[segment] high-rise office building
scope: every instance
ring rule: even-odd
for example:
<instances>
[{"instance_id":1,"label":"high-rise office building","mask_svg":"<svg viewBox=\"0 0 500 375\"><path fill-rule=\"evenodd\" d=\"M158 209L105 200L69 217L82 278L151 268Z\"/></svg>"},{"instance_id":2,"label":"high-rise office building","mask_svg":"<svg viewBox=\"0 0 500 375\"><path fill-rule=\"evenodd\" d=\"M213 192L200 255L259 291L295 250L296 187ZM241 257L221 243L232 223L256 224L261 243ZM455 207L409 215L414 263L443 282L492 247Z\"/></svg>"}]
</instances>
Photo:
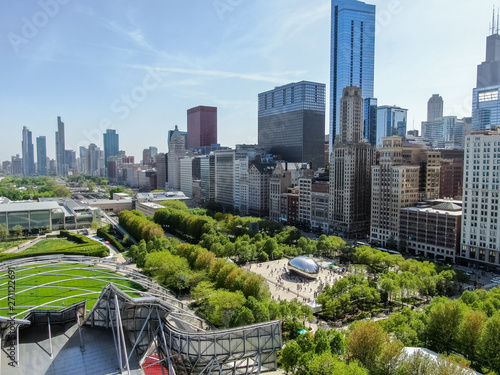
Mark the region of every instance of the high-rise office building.
<instances>
[{"instance_id":1,"label":"high-rise office building","mask_svg":"<svg viewBox=\"0 0 500 375\"><path fill-rule=\"evenodd\" d=\"M68 170L69 170L73 171L78 169L76 156L76 152L72 150L65 150L65 160Z\"/></svg>"},{"instance_id":2,"label":"high-rise office building","mask_svg":"<svg viewBox=\"0 0 500 375\"><path fill-rule=\"evenodd\" d=\"M500 265L500 234L499 227L500 207L499 203L500 187L499 169L500 155L496 146L500 145L500 127L494 130L479 132L474 132L465 138L465 162L463 198L462 244L459 261L465 265L476 264L496 270Z\"/></svg>"},{"instance_id":3,"label":"high-rise office building","mask_svg":"<svg viewBox=\"0 0 500 375\"><path fill-rule=\"evenodd\" d=\"M313 168L317 169L324 166L325 113L325 84L303 81L278 87L273 90L258 94L258 144L272 154L281 155L281 159L291 162L299 162L312 163Z\"/></svg>"},{"instance_id":4,"label":"high-rise office building","mask_svg":"<svg viewBox=\"0 0 500 375\"><path fill-rule=\"evenodd\" d=\"M202 202L215 201L215 154L210 154L200 158L200 168L201 198Z\"/></svg>"},{"instance_id":5,"label":"high-rise office building","mask_svg":"<svg viewBox=\"0 0 500 375\"><path fill-rule=\"evenodd\" d=\"M22 165L22 157L21 159L17 153L16 156L12 156L11 158L12 174L15 175L21 175L22 173L23 166Z\"/></svg>"},{"instance_id":6,"label":"high-rise office building","mask_svg":"<svg viewBox=\"0 0 500 375\"><path fill-rule=\"evenodd\" d=\"M88 171L90 175L95 176L99 176L100 162L99 164L100 154L100 149L94 144L90 144L88 148Z\"/></svg>"},{"instance_id":7,"label":"high-rise office building","mask_svg":"<svg viewBox=\"0 0 500 375\"><path fill-rule=\"evenodd\" d=\"M37 169L38 175L42 176L46 176L47 174L47 163L46 142L46 138L45 136L41 136L36 138L37 150Z\"/></svg>"},{"instance_id":8,"label":"high-rise office building","mask_svg":"<svg viewBox=\"0 0 500 375\"><path fill-rule=\"evenodd\" d=\"M35 171L34 154L32 138L32 132L25 126L23 127L22 148L22 163L23 167L22 173L26 176L33 176Z\"/></svg>"},{"instance_id":9,"label":"high-rise office building","mask_svg":"<svg viewBox=\"0 0 500 375\"><path fill-rule=\"evenodd\" d=\"M232 206L234 205L234 195L235 167L234 169L235 161L235 150L215 151L215 198L216 202Z\"/></svg>"},{"instance_id":10,"label":"high-rise office building","mask_svg":"<svg viewBox=\"0 0 500 375\"><path fill-rule=\"evenodd\" d=\"M166 166L167 160L166 156L164 153L160 153L156 155L157 182L157 189L161 190L165 190L166 186L167 176L167 164Z\"/></svg>"},{"instance_id":11,"label":"high-rise office building","mask_svg":"<svg viewBox=\"0 0 500 375\"><path fill-rule=\"evenodd\" d=\"M331 35L331 53L330 112L330 126L329 145L331 153L336 133L337 135L339 131L340 101L342 97L344 88L350 86L361 87L363 99L374 98L374 66L375 44L375 6L356 0L332 0Z\"/></svg>"},{"instance_id":12,"label":"high-rise office building","mask_svg":"<svg viewBox=\"0 0 500 375\"><path fill-rule=\"evenodd\" d=\"M472 126L472 131L481 131L493 129L497 126L500 126L500 99L499 95L500 85L500 36L498 33L498 28L493 24L491 31L491 35L487 37L486 54L486 60L477 67L477 80L476 87L473 91Z\"/></svg>"},{"instance_id":13,"label":"high-rise office building","mask_svg":"<svg viewBox=\"0 0 500 375\"><path fill-rule=\"evenodd\" d=\"M173 133L170 139L169 145L168 162L168 184L172 190L180 190L180 182L181 184L180 175L180 159L185 156L185 135L181 134L178 129L177 124Z\"/></svg>"},{"instance_id":14,"label":"high-rise office building","mask_svg":"<svg viewBox=\"0 0 500 375\"><path fill-rule=\"evenodd\" d=\"M65 128L60 116L58 116L57 119L58 125L58 129L55 134L56 152L56 175L66 175L67 169L65 158Z\"/></svg>"},{"instance_id":15,"label":"high-rise office building","mask_svg":"<svg viewBox=\"0 0 500 375\"><path fill-rule=\"evenodd\" d=\"M431 122L442 117L443 117L443 101L442 97L438 94L433 94L431 98L429 99L427 107L427 122Z\"/></svg>"},{"instance_id":16,"label":"high-rise office building","mask_svg":"<svg viewBox=\"0 0 500 375\"><path fill-rule=\"evenodd\" d=\"M119 148L119 135L115 132L117 131L112 129L108 129L107 128L106 133L103 134L104 142L104 158L107 163L107 159L112 156L118 156Z\"/></svg>"},{"instance_id":17,"label":"high-rise office building","mask_svg":"<svg viewBox=\"0 0 500 375\"><path fill-rule=\"evenodd\" d=\"M386 137L397 136L402 137L406 137L407 125L407 110L399 107L393 106L379 106L377 110L377 139L376 143L379 147L382 143L382 138Z\"/></svg>"},{"instance_id":18,"label":"high-rise office building","mask_svg":"<svg viewBox=\"0 0 500 375\"><path fill-rule=\"evenodd\" d=\"M361 89L357 87L346 87L343 91L343 96L340 103L340 133L336 136L330 164L330 205L329 214L330 230L346 238L365 238L369 234L371 201L371 167L375 162L375 148L365 140L363 132L364 101L362 97Z\"/></svg>"},{"instance_id":19,"label":"high-rise office building","mask_svg":"<svg viewBox=\"0 0 500 375\"><path fill-rule=\"evenodd\" d=\"M400 225L400 209L406 207L412 207L420 201L439 198L441 160L439 151L430 151L422 145L403 143L403 137L393 136L383 138L380 153L379 164L372 166L372 201L370 239L373 243L383 247L390 246L390 244L398 241Z\"/></svg>"},{"instance_id":20,"label":"high-rise office building","mask_svg":"<svg viewBox=\"0 0 500 375\"><path fill-rule=\"evenodd\" d=\"M203 106L200 106L189 109L187 112L187 149L196 149L200 147L217 144L217 107Z\"/></svg>"},{"instance_id":21,"label":"high-rise office building","mask_svg":"<svg viewBox=\"0 0 500 375\"><path fill-rule=\"evenodd\" d=\"M372 146L376 147L377 127L378 102L376 98L366 98L364 101L364 137Z\"/></svg>"},{"instance_id":22,"label":"high-rise office building","mask_svg":"<svg viewBox=\"0 0 500 375\"><path fill-rule=\"evenodd\" d=\"M89 153L88 152L88 148L84 147L85 146L80 146L79 151L79 161L80 159L79 172L82 174L88 174L89 172L88 157Z\"/></svg>"}]
</instances>

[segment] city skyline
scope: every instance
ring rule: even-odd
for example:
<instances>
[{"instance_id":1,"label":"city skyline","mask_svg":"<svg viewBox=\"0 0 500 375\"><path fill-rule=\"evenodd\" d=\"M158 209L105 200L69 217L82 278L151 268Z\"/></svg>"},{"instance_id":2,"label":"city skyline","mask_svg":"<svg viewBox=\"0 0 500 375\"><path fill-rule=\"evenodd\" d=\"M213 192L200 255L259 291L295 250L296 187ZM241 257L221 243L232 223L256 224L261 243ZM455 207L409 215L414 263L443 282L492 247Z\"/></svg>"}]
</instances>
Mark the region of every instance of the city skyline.
<instances>
[{"instance_id":1,"label":"city skyline","mask_svg":"<svg viewBox=\"0 0 500 375\"><path fill-rule=\"evenodd\" d=\"M182 130L186 129L186 109L199 105L217 106L219 110L220 144L230 146L240 143L257 143L257 95L273 86L306 80L326 83L329 94L330 18L330 1L314 0L305 4L298 1L285 2L228 2L223 0L192 7L179 1L166 4L155 4L149 12L129 2L119 5L123 12L117 12L117 4L85 3L58 1L56 8L43 8L38 4L5 4L0 20L2 30L0 44L6 68L1 74L4 85L0 121L3 130L28 126L35 137L47 136L47 156L55 158L54 133L57 129L56 117L61 116L65 122L66 149L78 150L80 146L95 143L102 148L102 136L108 126L122 135L121 148L137 158L144 147L154 142L160 152L166 152L167 131L177 125ZM379 105L396 105L408 109L408 131L425 121L427 101L432 94L440 94L444 101L444 115L471 116L472 90L475 86L477 66L484 60L485 44L493 3L472 4L464 1L420 2L401 1L365 1L377 7L375 66L375 93ZM0 139L1 160L8 160L12 155L21 154L20 141L9 136ZM187 33L178 33L187 15L199 19L199 26L193 26ZM472 30L463 28L472 21L475 26ZM31 30L26 24L35 23ZM440 60L429 56L443 56ZM90 27L92 32L82 33Z\"/></svg>"}]
</instances>

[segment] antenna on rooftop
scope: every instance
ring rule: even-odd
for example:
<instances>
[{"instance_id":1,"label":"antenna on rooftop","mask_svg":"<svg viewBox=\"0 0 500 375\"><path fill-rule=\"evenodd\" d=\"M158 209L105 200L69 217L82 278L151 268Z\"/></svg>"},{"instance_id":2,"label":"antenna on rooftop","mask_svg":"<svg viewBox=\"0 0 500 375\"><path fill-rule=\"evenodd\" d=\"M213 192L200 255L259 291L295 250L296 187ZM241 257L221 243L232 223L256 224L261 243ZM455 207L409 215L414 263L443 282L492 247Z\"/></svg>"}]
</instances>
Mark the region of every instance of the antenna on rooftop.
<instances>
[{"instance_id":1,"label":"antenna on rooftop","mask_svg":"<svg viewBox=\"0 0 500 375\"><path fill-rule=\"evenodd\" d=\"M495 7L493 4L493 13L491 27L491 35L495 34L494 33L495 25Z\"/></svg>"},{"instance_id":2,"label":"antenna on rooftop","mask_svg":"<svg viewBox=\"0 0 500 375\"><path fill-rule=\"evenodd\" d=\"M499 32L500 22L500 11L498 12L497 13L497 25L496 34L500 33Z\"/></svg>"}]
</instances>

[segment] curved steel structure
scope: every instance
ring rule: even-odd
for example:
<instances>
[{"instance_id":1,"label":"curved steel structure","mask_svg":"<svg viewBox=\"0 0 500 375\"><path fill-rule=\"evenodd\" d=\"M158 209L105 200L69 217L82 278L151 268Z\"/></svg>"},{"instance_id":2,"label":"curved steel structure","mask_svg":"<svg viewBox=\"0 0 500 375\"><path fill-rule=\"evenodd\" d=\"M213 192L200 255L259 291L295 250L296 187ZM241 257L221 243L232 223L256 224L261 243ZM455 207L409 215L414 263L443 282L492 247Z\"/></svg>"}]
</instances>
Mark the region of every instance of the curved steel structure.
<instances>
[{"instance_id":1,"label":"curved steel structure","mask_svg":"<svg viewBox=\"0 0 500 375\"><path fill-rule=\"evenodd\" d=\"M106 328L111 328L121 368L128 368L128 362L134 351L141 360L141 364L154 353L163 366L167 368L170 374L248 374L277 369L277 352L282 346L281 327L279 321L275 321L225 330L210 330L208 324L188 310L183 303L171 296L168 291L137 271L114 262L102 259L77 256L56 255L21 259L0 263L0 270L8 267L23 266L31 264L35 267L41 263L75 263L111 269L125 276L145 288L148 292L141 292L142 297L133 298L111 283L103 290L94 306L84 319L82 324ZM132 349L127 350L126 336ZM61 313L46 311L44 315ZM82 314L81 305L70 311L78 309ZM34 318L37 314L31 314L26 318ZM38 306L30 308L34 313Z\"/></svg>"}]
</instances>

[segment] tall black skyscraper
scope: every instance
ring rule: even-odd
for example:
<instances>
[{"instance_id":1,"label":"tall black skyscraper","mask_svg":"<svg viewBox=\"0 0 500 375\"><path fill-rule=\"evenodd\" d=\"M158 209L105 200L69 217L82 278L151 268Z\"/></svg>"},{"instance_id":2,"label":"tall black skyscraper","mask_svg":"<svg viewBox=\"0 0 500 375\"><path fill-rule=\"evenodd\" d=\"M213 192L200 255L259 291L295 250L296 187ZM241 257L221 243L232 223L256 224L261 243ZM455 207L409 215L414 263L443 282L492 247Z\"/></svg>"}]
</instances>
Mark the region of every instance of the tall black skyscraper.
<instances>
[{"instance_id":1,"label":"tall black skyscraper","mask_svg":"<svg viewBox=\"0 0 500 375\"><path fill-rule=\"evenodd\" d=\"M47 174L47 163L46 142L46 138L45 136L41 136L36 138L37 150L37 167L38 175L42 176L46 176Z\"/></svg>"},{"instance_id":2,"label":"tall black skyscraper","mask_svg":"<svg viewBox=\"0 0 500 375\"><path fill-rule=\"evenodd\" d=\"M56 143L56 171L57 175L66 175L67 167L65 161L65 131L64 124L61 120L60 116L57 117L58 125L58 130L55 137Z\"/></svg>"},{"instance_id":3,"label":"tall black skyscraper","mask_svg":"<svg viewBox=\"0 0 500 375\"><path fill-rule=\"evenodd\" d=\"M32 133L25 125L23 128L22 151L22 173L26 176L30 176L34 175L35 170L34 165L34 153L32 139Z\"/></svg>"},{"instance_id":4,"label":"tall black skyscraper","mask_svg":"<svg viewBox=\"0 0 500 375\"><path fill-rule=\"evenodd\" d=\"M259 94L258 105L258 143L268 152L279 155L288 162L297 162L312 163L312 168L324 167L325 117L325 107L326 85L318 83L303 81L278 87L273 90Z\"/></svg>"}]
</instances>

